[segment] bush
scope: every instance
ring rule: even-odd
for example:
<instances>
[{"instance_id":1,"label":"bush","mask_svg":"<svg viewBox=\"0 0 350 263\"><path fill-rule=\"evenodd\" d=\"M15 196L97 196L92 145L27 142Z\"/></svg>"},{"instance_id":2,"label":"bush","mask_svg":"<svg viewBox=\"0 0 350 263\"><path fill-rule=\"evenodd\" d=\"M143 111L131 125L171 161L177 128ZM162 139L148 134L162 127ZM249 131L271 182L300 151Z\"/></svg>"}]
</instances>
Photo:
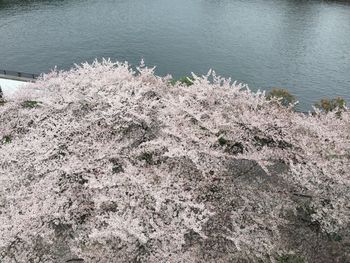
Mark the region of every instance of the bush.
<instances>
[{"instance_id":1,"label":"bush","mask_svg":"<svg viewBox=\"0 0 350 263\"><path fill-rule=\"evenodd\" d=\"M12 139L13 138L9 135L7 135L2 138L2 143L5 144L11 143Z\"/></svg>"},{"instance_id":2,"label":"bush","mask_svg":"<svg viewBox=\"0 0 350 263\"><path fill-rule=\"evenodd\" d=\"M40 102L30 100L26 100L28 101L24 101L21 105L23 106L21 107L28 108L34 108L38 107L39 103Z\"/></svg>"},{"instance_id":3,"label":"bush","mask_svg":"<svg viewBox=\"0 0 350 263\"><path fill-rule=\"evenodd\" d=\"M273 99L271 98L276 98L280 99L282 105L287 107L288 106L296 101L294 96L293 95L289 93L289 91L285 89L275 88L268 93L267 98L269 100Z\"/></svg>"},{"instance_id":4,"label":"bush","mask_svg":"<svg viewBox=\"0 0 350 263\"><path fill-rule=\"evenodd\" d=\"M193 79L194 81L193 77L184 76L184 77L179 78L178 80L174 79L169 82L173 85L175 85L177 83L181 83L179 84L189 86L193 85Z\"/></svg>"},{"instance_id":5,"label":"bush","mask_svg":"<svg viewBox=\"0 0 350 263\"><path fill-rule=\"evenodd\" d=\"M346 102L344 98L340 97L335 97L337 98L331 99L325 98L314 104L315 107L325 112L328 112L333 111L337 109L340 111L344 110L346 106Z\"/></svg>"},{"instance_id":6,"label":"bush","mask_svg":"<svg viewBox=\"0 0 350 263\"><path fill-rule=\"evenodd\" d=\"M277 259L277 262L280 263L303 263L306 261L303 259L304 258L293 254L286 254L281 256Z\"/></svg>"}]
</instances>

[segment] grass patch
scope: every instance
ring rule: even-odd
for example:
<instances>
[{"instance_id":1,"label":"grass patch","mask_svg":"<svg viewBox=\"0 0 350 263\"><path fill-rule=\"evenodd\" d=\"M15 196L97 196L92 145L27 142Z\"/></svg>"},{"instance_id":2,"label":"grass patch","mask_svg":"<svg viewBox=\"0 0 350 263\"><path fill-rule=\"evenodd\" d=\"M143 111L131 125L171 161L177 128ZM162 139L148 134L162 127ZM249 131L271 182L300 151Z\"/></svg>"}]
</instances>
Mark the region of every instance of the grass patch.
<instances>
[{"instance_id":1,"label":"grass patch","mask_svg":"<svg viewBox=\"0 0 350 263\"><path fill-rule=\"evenodd\" d=\"M305 263L305 261L303 257L297 255L291 254L287 254L283 255L277 258L277 262L280 263Z\"/></svg>"},{"instance_id":2,"label":"grass patch","mask_svg":"<svg viewBox=\"0 0 350 263\"><path fill-rule=\"evenodd\" d=\"M22 102L21 106L24 108L28 108L30 109L35 108L39 106L39 102L30 100L29 100Z\"/></svg>"}]
</instances>

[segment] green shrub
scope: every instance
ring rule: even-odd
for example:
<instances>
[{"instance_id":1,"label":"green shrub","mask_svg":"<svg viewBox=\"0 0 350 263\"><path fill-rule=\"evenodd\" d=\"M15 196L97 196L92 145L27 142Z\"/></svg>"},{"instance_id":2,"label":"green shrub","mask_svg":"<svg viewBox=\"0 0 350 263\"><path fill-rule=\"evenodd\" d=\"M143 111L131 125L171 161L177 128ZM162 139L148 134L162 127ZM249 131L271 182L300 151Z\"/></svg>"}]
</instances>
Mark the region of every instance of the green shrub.
<instances>
[{"instance_id":1,"label":"green shrub","mask_svg":"<svg viewBox=\"0 0 350 263\"><path fill-rule=\"evenodd\" d=\"M189 86L193 85L193 81L194 81L193 77L184 76L184 77L179 78L178 80L174 79L169 82L173 85L175 85L177 83L181 83L179 84Z\"/></svg>"},{"instance_id":2,"label":"green shrub","mask_svg":"<svg viewBox=\"0 0 350 263\"><path fill-rule=\"evenodd\" d=\"M298 256L293 254L285 254L277 258L277 262L280 263L305 263L305 259L304 261L303 257Z\"/></svg>"},{"instance_id":3,"label":"green shrub","mask_svg":"<svg viewBox=\"0 0 350 263\"><path fill-rule=\"evenodd\" d=\"M6 144L11 143L12 139L13 138L9 135L7 135L3 137L2 140L3 144Z\"/></svg>"},{"instance_id":4,"label":"green shrub","mask_svg":"<svg viewBox=\"0 0 350 263\"><path fill-rule=\"evenodd\" d=\"M273 99L271 98L276 98L281 99L281 103L282 105L287 107L288 106L296 101L294 96L293 95L289 93L289 91L285 89L275 88L268 93L267 98L269 100Z\"/></svg>"},{"instance_id":5,"label":"green shrub","mask_svg":"<svg viewBox=\"0 0 350 263\"><path fill-rule=\"evenodd\" d=\"M24 101L21 105L23 106L21 107L28 108L34 108L38 107L39 103L40 102L35 101L27 100L29 101Z\"/></svg>"},{"instance_id":6,"label":"green shrub","mask_svg":"<svg viewBox=\"0 0 350 263\"><path fill-rule=\"evenodd\" d=\"M331 99L325 98L314 104L315 107L326 112L335 111L333 110L337 109L340 111L344 110L346 106L346 102L344 98L340 97L335 97L337 98Z\"/></svg>"}]
</instances>

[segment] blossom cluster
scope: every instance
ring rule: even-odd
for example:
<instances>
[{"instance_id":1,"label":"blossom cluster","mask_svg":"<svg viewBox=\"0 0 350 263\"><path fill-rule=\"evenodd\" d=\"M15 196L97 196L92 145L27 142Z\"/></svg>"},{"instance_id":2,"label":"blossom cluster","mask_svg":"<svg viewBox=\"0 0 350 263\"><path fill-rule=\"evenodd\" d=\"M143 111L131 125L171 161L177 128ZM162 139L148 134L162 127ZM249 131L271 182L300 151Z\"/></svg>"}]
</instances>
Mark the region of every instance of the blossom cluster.
<instances>
[{"instance_id":1,"label":"blossom cluster","mask_svg":"<svg viewBox=\"0 0 350 263\"><path fill-rule=\"evenodd\" d=\"M128 64L105 60L79 65L69 71L53 71L21 89L0 107L0 262L61 262L62 258L79 258L89 262L206 262L235 262L241 260L274 262L274 258L290 250L283 228L303 211L307 220L325 235L342 234L349 228L350 214L350 113L348 109L339 114L318 112L307 115L282 106L277 99L267 100L263 92L252 92L247 86L219 77L213 70L204 76L193 75L193 85L170 84L171 77L156 77L154 70L143 65L134 70Z\"/></svg>"}]
</instances>

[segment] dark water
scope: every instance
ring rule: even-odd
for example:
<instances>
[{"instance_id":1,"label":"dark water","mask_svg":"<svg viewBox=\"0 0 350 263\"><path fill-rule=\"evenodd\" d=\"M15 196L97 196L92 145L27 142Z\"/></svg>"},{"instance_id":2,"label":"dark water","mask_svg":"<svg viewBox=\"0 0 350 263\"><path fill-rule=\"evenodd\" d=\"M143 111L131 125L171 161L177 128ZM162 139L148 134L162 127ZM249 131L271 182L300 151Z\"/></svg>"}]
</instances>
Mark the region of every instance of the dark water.
<instances>
[{"instance_id":1,"label":"dark water","mask_svg":"<svg viewBox=\"0 0 350 263\"><path fill-rule=\"evenodd\" d=\"M143 57L148 65L158 65L157 73L163 75L169 73L176 77L187 75L192 71L199 74L203 74L213 67L219 74L248 84L253 90L280 87L289 89L300 101L299 109L309 109L309 105L323 97L344 96L350 103L350 2L329 1L271 0L80 0L42 1L0 1L0 68L36 73L47 72L56 65L60 68L68 69L76 62L90 61L95 58L108 57L137 64Z\"/></svg>"}]
</instances>

